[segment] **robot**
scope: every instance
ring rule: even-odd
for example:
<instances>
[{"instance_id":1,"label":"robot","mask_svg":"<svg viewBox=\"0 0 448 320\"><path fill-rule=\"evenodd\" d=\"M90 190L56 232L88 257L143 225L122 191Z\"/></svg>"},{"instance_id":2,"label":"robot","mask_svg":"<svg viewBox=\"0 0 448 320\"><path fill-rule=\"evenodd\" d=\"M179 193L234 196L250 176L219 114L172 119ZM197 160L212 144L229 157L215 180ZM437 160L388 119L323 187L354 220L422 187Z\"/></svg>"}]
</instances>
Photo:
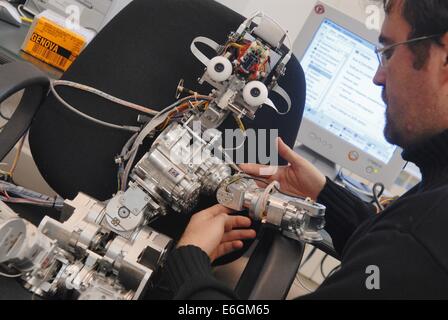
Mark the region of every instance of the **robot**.
<instances>
[{"instance_id":1,"label":"robot","mask_svg":"<svg viewBox=\"0 0 448 320\"><path fill-rule=\"evenodd\" d=\"M257 111L265 104L280 113L268 96L269 92L275 91L284 99L288 112L291 106L290 98L278 83L292 54L285 42L289 39L286 32L273 20L262 13L258 13L247 19L235 32L231 33L223 46L203 37L194 38L190 50L206 68L199 82L209 84L214 88L209 95L202 95L185 88L182 79L177 88L177 102L154 115L141 130L133 135L116 159L120 189L110 200L102 202L80 192L75 199L64 202L62 223L46 216L38 227L20 218L7 206L0 201L0 264L7 275L19 277L26 288L35 294L45 297L68 297L79 299L139 299L150 286L153 276L163 263L173 244L173 240L151 228L151 221L173 210L179 213L192 212L201 196L215 196L219 203L234 210L247 210L253 219L276 226L287 237L311 243L323 240L320 231L324 228L325 207L311 200L281 193L278 182L269 183L266 187L259 187L254 178L243 173L229 158L220 145L221 132L216 129L228 116L232 116L244 132L243 117L254 118ZM158 135L151 147L133 167L137 153L145 137ZM209 59L197 48L196 43L203 43L216 51L216 57Z\"/></svg>"}]
</instances>

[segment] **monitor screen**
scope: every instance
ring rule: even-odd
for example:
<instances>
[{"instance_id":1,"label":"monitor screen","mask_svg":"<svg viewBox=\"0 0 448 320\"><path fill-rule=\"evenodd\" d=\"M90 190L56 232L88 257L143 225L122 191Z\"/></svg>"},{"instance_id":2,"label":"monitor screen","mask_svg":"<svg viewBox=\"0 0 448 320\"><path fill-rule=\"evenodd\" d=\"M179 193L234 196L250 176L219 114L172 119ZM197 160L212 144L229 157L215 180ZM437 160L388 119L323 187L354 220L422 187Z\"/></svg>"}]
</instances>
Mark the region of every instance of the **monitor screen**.
<instances>
[{"instance_id":1,"label":"monitor screen","mask_svg":"<svg viewBox=\"0 0 448 320\"><path fill-rule=\"evenodd\" d=\"M375 45L328 19L324 19L306 50L301 63L306 76L307 92L304 117L318 126L330 132L385 164L389 163L397 147L390 144L385 140L383 132L385 121L385 105L381 97L381 87L374 85L372 81L379 64L375 51Z\"/></svg>"}]
</instances>

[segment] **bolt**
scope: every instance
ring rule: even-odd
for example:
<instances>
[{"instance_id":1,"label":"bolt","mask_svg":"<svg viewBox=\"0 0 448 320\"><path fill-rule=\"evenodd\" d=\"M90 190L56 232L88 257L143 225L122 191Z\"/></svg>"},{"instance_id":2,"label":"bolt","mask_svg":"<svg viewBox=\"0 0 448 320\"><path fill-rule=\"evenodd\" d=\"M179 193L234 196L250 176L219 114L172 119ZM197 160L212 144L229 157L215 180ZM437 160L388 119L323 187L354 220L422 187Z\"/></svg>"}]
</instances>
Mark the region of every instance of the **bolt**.
<instances>
[{"instance_id":1,"label":"bolt","mask_svg":"<svg viewBox=\"0 0 448 320\"><path fill-rule=\"evenodd\" d=\"M127 218L130 214L130 210L125 207L121 207L118 211L118 215L122 218Z\"/></svg>"}]
</instances>

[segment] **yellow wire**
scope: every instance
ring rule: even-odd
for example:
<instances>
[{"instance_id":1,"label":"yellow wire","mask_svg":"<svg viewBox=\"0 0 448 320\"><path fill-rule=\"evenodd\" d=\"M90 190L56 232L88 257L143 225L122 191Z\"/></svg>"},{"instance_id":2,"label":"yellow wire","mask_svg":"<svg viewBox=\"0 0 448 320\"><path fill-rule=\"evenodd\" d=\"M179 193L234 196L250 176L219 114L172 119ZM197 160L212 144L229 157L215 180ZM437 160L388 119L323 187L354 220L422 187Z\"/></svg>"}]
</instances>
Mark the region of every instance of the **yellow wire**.
<instances>
[{"instance_id":1,"label":"yellow wire","mask_svg":"<svg viewBox=\"0 0 448 320\"><path fill-rule=\"evenodd\" d=\"M245 46L235 43L231 43L230 46L237 47L235 48L241 49Z\"/></svg>"},{"instance_id":2,"label":"yellow wire","mask_svg":"<svg viewBox=\"0 0 448 320\"><path fill-rule=\"evenodd\" d=\"M12 179L13 177L13 175L18 163L26 137L26 133L22 138L20 142L17 150L16 153L11 169L8 174Z\"/></svg>"},{"instance_id":3,"label":"yellow wire","mask_svg":"<svg viewBox=\"0 0 448 320\"><path fill-rule=\"evenodd\" d=\"M246 130L244 125L242 121L238 116L234 115L234 118L239 127L242 132L245 132Z\"/></svg>"},{"instance_id":4,"label":"yellow wire","mask_svg":"<svg viewBox=\"0 0 448 320\"><path fill-rule=\"evenodd\" d=\"M166 120L162 124L160 129L157 130L161 130L160 131L165 129L171 121L173 117L179 113L183 112L186 110L193 108L197 108L201 105L208 102L201 101L195 102L193 103L189 101L187 102L182 104L178 107L173 110L168 116Z\"/></svg>"},{"instance_id":5,"label":"yellow wire","mask_svg":"<svg viewBox=\"0 0 448 320\"><path fill-rule=\"evenodd\" d=\"M33 21L34 20L26 17L21 17L21 20L27 22L32 23Z\"/></svg>"}]
</instances>

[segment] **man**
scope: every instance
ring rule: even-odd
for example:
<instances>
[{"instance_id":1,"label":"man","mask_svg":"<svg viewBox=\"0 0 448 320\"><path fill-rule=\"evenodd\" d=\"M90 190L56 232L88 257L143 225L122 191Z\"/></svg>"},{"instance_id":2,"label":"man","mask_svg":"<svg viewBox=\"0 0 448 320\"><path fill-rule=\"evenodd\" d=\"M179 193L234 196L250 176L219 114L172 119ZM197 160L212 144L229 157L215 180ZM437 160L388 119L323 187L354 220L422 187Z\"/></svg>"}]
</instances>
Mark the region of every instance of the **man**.
<instances>
[{"instance_id":1,"label":"man","mask_svg":"<svg viewBox=\"0 0 448 320\"><path fill-rule=\"evenodd\" d=\"M317 290L305 298L355 298L448 298L448 183L448 0L384 0L386 17L379 40L385 47L379 50L381 64L374 79L375 84L383 87L383 99L387 105L385 135L388 142L404 147L403 158L418 165L422 173L422 182L377 216L372 208L325 177L309 163L297 155L282 142L278 142L280 156L289 162L289 166L279 168L276 174L266 178L279 181L283 190L289 193L311 197L326 206L326 229L332 237L336 250L342 255L341 269L323 283ZM242 246L241 239L255 237L253 230L237 230L250 224L248 218L227 216L228 211L219 205L195 215L168 261L166 269L177 298L188 299L235 298L234 293L212 277L210 264L215 258ZM261 168L257 165L243 165L241 169L256 176ZM369 282L369 273L376 270L378 283Z\"/></svg>"}]
</instances>

